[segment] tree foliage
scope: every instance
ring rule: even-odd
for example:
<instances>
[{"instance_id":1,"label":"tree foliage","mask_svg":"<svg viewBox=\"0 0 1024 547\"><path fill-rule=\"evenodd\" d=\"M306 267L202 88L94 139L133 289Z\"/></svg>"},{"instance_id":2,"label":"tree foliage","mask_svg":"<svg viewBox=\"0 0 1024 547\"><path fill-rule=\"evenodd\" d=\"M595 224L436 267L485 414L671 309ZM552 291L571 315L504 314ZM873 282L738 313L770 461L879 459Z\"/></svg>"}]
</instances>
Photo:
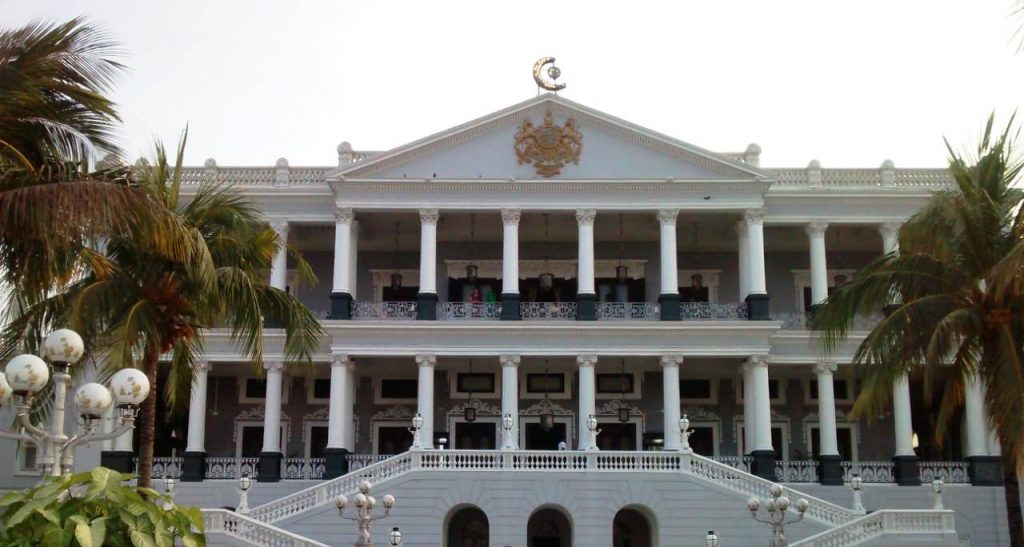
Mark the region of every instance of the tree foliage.
<instances>
[{"instance_id":1,"label":"tree foliage","mask_svg":"<svg viewBox=\"0 0 1024 547\"><path fill-rule=\"evenodd\" d=\"M176 506L170 497L162 495L149 488L135 488L124 482L132 477L98 466L90 472L48 478L38 487L8 493L0 499L0 544L7 546L80 547L171 547L178 541L186 547L201 547L206 545L202 515L198 508Z\"/></svg>"}]
</instances>

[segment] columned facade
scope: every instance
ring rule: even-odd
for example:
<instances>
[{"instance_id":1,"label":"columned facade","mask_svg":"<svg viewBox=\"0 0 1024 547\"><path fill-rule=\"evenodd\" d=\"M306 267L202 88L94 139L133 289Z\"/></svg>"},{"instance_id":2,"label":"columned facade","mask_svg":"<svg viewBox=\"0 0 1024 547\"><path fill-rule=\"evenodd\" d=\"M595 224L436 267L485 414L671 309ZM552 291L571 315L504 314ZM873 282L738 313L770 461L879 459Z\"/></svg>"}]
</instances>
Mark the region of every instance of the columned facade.
<instances>
[{"instance_id":1,"label":"columned facade","mask_svg":"<svg viewBox=\"0 0 1024 547\"><path fill-rule=\"evenodd\" d=\"M521 359L519 355L503 354L498 357L502 376L501 423L502 435L501 448L507 450L514 450L519 448L519 436L520 420L518 400L519 396L519 366ZM512 430L507 430L504 426L505 418L511 418Z\"/></svg>"},{"instance_id":2,"label":"columned facade","mask_svg":"<svg viewBox=\"0 0 1024 547\"><path fill-rule=\"evenodd\" d=\"M822 222L813 222L806 225L805 230L809 238L810 248L811 305L813 309L821 305L828 298L828 279L826 255L825 235L828 225Z\"/></svg>"},{"instance_id":3,"label":"columned facade","mask_svg":"<svg viewBox=\"0 0 1024 547\"><path fill-rule=\"evenodd\" d=\"M769 297L767 291L764 238L763 228L764 220L764 210L747 210L744 218L747 228L747 243L749 255L749 293L746 297L746 302L748 306L748 317L752 320L770 320Z\"/></svg>"},{"instance_id":4,"label":"columned facade","mask_svg":"<svg viewBox=\"0 0 1024 547\"><path fill-rule=\"evenodd\" d=\"M677 451L682 449L681 432L679 428L680 412L680 381L679 370L684 358L680 355L665 355L660 358L663 377L663 396L664 414L663 423L664 449L668 451Z\"/></svg>"},{"instance_id":5,"label":"columned facade","mask_svg":"<svg viewBox=\"0 0 1024 547\"><path fill-rule=\"evenodd\" d=\"M768 367L769 361L768 357L764 355L755 355L749 359L748 364L750 371L753 413L753 450L749 453L753 458L752 469L755 474L769 480L775 480L776 475L775 468L776 458L771 435L772 427L771 422L770 387Z\"/></svg>"},{"instance_id":6,"label":"columned facade","mask_svg":"<svg viewBox=\"0 0 1024 547\"><path fill-rule=\"evenodd\" d=\"M577 209L575 215L578 225L578 269L577 292L577 320L596 320L596 301L594 269L594 225L596 214L595 209Z\"/></svg>"},{"instance_id":7,"label":"columned facade","mask_svg":"<svg viewBox=\"0 0 1024 547\"><path fill-rule=\"evenodd\" d=\"M596 413L596 382L595 369L598 358L594 355L581 355L577 357L579 385L579 408L578 423L579 439L578 450L596 450L597 446L594 432L590 431L587 424L588 418Z\"/></svg>"},{"instance_id":8,"label":"columned facade","mask_svg":"<svg viewBox=\"0 0 1024 547\"><path fill-rule=\"evenodd\" d=\"M519 223L521 214L519 209L501 209L501 215L503 230L503 247L501 305L501 320L520 320L519 265Z\"/></svg>"},{"instance_id":9,"label":"columned facade","mask_svg":"<svg viewBox=\"0 0 1024 547\"><path fill-rule=\"evenodd\" d=\"M837 368L835 363L827 362L819 362L815 367L818 402L819 424L819 452L817 456L819 460L819 476L821 484L839 485L843 484L841 458L838 447L836 415L833 375Z\"/></svg>"},{"instance_id":10,"label":"columned facade","mask_svg":"<svg viewBox=\"0 0 1024 547\"><path fill-rule=\"evenodd\" d=\"M434 373L437 360L435 355L424 354L416 356L415 360L418 366L417 399L417 413L423 418L423 425L420 431L421 443L428 449L434 448Z\"/></svg>"}]
</instances>

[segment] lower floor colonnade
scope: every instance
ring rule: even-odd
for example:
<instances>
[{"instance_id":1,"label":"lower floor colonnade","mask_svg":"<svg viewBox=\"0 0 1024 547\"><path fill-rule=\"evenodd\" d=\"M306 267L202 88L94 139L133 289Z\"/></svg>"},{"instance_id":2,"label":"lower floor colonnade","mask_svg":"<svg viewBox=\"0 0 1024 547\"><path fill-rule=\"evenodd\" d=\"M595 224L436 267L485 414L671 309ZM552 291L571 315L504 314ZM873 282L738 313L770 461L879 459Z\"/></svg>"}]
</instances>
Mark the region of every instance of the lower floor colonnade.
<instances>
[{"instance_id":1,"label":"lower floor colonnade","mask_svg":"<svg viewBox=\"0 0 1024 547\"><path fill-rule=\"evenodd\" d=\"M942 448L931 444L930 418L913 379L895 385L892 412L871 420L852 421L849 414L860 383L848 367L825 361L811 364L777 364L766 354L735 358L664 355L478 355L354 356L335 352L329 367L302 370L268 362L261 377L243 363L202 362L197 370L187 423L164 425L158 436L188 440L178 472L186 482L232 474L229 468L258 470L259 481L301 478L336 478L354 467L413 448L453 450L691 450L704 456L727 460L767 479L843 484L854 468L882 469L871 473L905 485L921 483L921 460L940 461L967 459L964 470L974 484L998 483L998 447L992 441L976 399L978 390L968 390L961 431L951 432L952 441ZM411 431L416 415L419 431Z\"/></svg>"}]
</instances>

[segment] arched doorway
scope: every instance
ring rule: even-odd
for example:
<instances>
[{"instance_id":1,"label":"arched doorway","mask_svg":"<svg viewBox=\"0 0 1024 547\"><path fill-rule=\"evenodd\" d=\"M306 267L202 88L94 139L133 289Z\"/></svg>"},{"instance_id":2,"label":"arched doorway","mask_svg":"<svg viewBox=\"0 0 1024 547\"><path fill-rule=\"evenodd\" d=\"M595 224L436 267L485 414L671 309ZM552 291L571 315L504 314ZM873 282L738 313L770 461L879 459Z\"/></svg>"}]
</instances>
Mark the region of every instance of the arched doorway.
<instances>
[{"instance_id":1,"label":"arched doorway","mask_svg":"<svg viewBox=\"0 0 1024 547\"><path fill-rule=\"evenodd\" d=\"M537 510L531 516L528 522L528 538L527 547L572 547L572 528L568 518L563 512L550 507Z\"/></svg>"},{"instance_id":2,"label":"arched doorway","mask_svg":"<svg viewBox=\"0 0 1024 547\"><path fill-rule=\"evenodd\" d=\"M489 522L487 516L481 509L471 506L467 506L453 512L448 519L447 532L447 547L489 547Z\"/></svg>"},{"instance_id":3,"label":"arched doorway","mask_svg":"<svg viewBox=\"0 0 1024 547\"><path fill-rule=\"evenodd\" d=\"M653 532L650 520L641 511L631 508L624 508L615 515L613 522L613 547L654 547L653 538Z\"/></svg>"}]
</instances>

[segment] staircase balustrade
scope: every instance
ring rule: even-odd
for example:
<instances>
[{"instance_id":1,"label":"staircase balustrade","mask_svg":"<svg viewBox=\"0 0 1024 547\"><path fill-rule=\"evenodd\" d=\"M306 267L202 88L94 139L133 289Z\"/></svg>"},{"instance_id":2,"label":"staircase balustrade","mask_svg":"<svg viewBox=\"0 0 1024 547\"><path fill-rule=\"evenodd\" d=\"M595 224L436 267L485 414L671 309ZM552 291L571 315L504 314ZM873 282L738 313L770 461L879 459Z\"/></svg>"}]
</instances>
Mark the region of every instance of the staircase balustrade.
<instances>
[{"instance_id":1,"label":"staircase balustrade","mask_svg":"<svg viewBox=\"0 0 1024 547\"><path fill-rule=\"evenodd\" d=\"M880 510L842 525L793 543L791 547L847 547L862 544L867 541L878 538L886 534L943 535L955 536L955 514L951 511L939 510Z\"/></svg>"},{"instance_id":2,"label":"staircase balustrade","mask_svg":"<svg viewBox=\"0 0 1024 547\"><path fill-rule=\"evenodd\" d=\"M281 546L298 547L327 547L327 545L276 527L270 524L253 519L225 509L202 509L202 514L206 534L219 533L241 540L258 547L277 547Z\"/></svg>"}]
</instances>

